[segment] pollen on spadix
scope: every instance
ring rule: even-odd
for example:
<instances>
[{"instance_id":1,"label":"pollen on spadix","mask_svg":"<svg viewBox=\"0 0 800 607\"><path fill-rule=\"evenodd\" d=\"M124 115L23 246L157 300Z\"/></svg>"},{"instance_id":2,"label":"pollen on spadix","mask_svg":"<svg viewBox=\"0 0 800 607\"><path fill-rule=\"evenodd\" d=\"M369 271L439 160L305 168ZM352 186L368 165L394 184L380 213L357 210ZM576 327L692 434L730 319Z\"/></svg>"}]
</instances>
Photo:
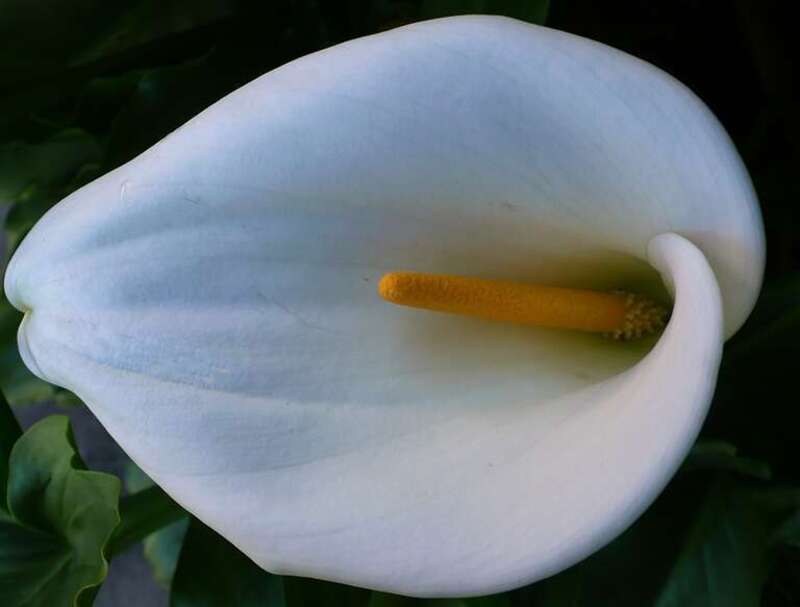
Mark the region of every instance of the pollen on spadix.
<instances>
[{"instance_id":1,"label":"pollen on spadix","mask_svg":"<svg viewBox=\"0 0 800 607\"><path fill-rule=\"evenodd\" d=\"M668 310L643 295L621 292L607 292L559 287L449 275L440 275L415 272L392 272L384 275L378 285L378 291L381 297L394 304L491 320L544 327L596 332L611 338L623 340L639 338L657 332L663 328L668 317Z\"/></svg>"}]
</instances>

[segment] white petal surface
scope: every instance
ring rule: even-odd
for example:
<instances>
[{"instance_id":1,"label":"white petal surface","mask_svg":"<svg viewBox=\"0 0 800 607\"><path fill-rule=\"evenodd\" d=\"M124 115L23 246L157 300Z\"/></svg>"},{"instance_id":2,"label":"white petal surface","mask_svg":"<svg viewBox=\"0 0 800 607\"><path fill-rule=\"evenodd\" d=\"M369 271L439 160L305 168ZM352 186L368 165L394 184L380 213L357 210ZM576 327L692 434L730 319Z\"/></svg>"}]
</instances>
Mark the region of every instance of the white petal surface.
<instances>
[{"instance_id":1,"label":"white petal surface","mask_svg":"<svg viewBox=\"0 0 800 607\"><path fill-rule=\"evenodd\" d=\"M749 179L722 129L692 93L654 68L607 47L550 30L494 18L462 18L423 23L335 47L280 68L227 97L140 157L61 202L30 233L13 258L5 279L8 298L27 313L19 341L26 363L44 378L76 391L135 460L179 501L269 570L320 577L414 595L465 595L496 591L550 574L588 554L630 523L670 477L695 435L710 399L725 327L728 334L743 322L757 294L763 262L763 234ZM677 289L671 327L639 364L647 346L629 347L592 337L490 324L391 307L375 295L376 280L389 269L447 272L585 286L659 290L654 266Z\"/></svg>"},{"instance_id":2,"label":"white petal surface","mask_svg":"<svg viewBox=\"0 0 800 607\"><path fill-rule=\"evenodd\" d=\"M318 577L410 595L435 596L482 594L500 591L547 576L581 559L614 537L639 515L666 483L694 441L712 396L722 343L720 295L712 272L699 250L678 235L656 237L650 248L652 260L677 295L671 323L654 349L637 365L618 376L548 401L529 398L511 386L471 386L469 375L452 379L449 399L421 396L409 402L296 402L215 391L173 381L142 380L142 375L108 367L81 354L81 333L33 312L23 332L46 376L78 378L73 386L125 449L179 501L270 571ZM435 387L420 373L420 389ZM472 372L489 378L478 366Z\"/></svg>"}]
</instances>

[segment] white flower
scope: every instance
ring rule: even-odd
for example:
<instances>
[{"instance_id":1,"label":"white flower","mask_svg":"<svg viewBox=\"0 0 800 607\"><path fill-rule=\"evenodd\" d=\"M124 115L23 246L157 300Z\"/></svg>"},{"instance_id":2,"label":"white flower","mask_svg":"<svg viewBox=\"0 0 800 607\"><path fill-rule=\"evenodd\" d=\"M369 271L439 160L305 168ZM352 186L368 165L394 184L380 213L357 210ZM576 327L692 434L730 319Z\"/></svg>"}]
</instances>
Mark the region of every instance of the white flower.
<instances>
[{"instance_id":1,"label":"white flower","mask_svg":"<svg viewBox=\"0 0 800 607\"><path fill-rule=\"evenodd\" d=\"M756 199L744 167L719 123L690 91L657 69L614 49L564 33L495 17L460 17L416 24L336 46L277 69L226 97L141 156L64 199L32 230L11 261L4 285L10 301L27 313L19 334L25 363L40 377L76 391L134 460L179 502L271 572L317 577L414 596L490 594L548 576L589 555L627 527L661 491L695 439L712 395L723 342L744 322L759 291L764 258L764 238ZM399 268L561 285L676 295L671 321L657 342L619 342L576 332L518 327L388 305L375 294L382 274Z\"/></svg>"}]
</instances>

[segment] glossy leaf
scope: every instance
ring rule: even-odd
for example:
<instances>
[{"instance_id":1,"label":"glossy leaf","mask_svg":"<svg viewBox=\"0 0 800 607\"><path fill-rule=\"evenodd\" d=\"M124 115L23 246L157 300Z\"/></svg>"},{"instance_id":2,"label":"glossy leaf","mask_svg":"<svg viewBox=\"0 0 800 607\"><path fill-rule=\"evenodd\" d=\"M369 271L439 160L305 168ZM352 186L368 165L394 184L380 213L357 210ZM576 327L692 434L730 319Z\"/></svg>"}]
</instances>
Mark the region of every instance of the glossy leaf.
<instances>
[{"instance_id":1,"label":"glossy leaf","mask_svg":"<svg viewBox=\"0 0 800 607\"><path fill-rule=\"evenodd\" d=\"M104 581L108 566L103 550L119 520L117 505L120 482L111 475L86 470L76 450L68 419L62 416L51 416L32 426L15 444L9 460L8 499L9 512L0 515L0 605L27 606L86 605L94 593L92 589Z\"/></svg>"}]
</instances>

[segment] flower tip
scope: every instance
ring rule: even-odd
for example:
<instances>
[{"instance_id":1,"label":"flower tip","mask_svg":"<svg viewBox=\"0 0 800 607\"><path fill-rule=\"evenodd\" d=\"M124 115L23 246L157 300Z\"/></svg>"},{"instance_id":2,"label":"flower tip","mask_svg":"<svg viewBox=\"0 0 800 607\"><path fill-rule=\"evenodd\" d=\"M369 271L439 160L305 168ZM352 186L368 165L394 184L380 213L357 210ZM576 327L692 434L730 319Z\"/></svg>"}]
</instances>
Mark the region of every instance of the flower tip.
<instances>
[{"instance_id":1,"label":"flower tip","mask_svg":"<svg viewBox=\"0 0 800 607\"><path fill-rule=\"evenodd\" d=\"M378 284L378 294L386 301L394 303L400 303L406 299L404 295L407 289L403 287L409 284L403 277L403 273L399 272L390 272L383 275Z\"/></svg>"},{"instance_id":2,"label":"flower tip","mask_svg":"<svg viewBox=\"0 0 800 607\"><path fill-rule=\"evenodd\" d=\"M645 296L639 294L623 292L626 298L626 311L623 323L619 328L605 335L610 338L625 341L644 337L654 334L663 330L670 316L668 309Z\"/></svg>"}]
</instances>

